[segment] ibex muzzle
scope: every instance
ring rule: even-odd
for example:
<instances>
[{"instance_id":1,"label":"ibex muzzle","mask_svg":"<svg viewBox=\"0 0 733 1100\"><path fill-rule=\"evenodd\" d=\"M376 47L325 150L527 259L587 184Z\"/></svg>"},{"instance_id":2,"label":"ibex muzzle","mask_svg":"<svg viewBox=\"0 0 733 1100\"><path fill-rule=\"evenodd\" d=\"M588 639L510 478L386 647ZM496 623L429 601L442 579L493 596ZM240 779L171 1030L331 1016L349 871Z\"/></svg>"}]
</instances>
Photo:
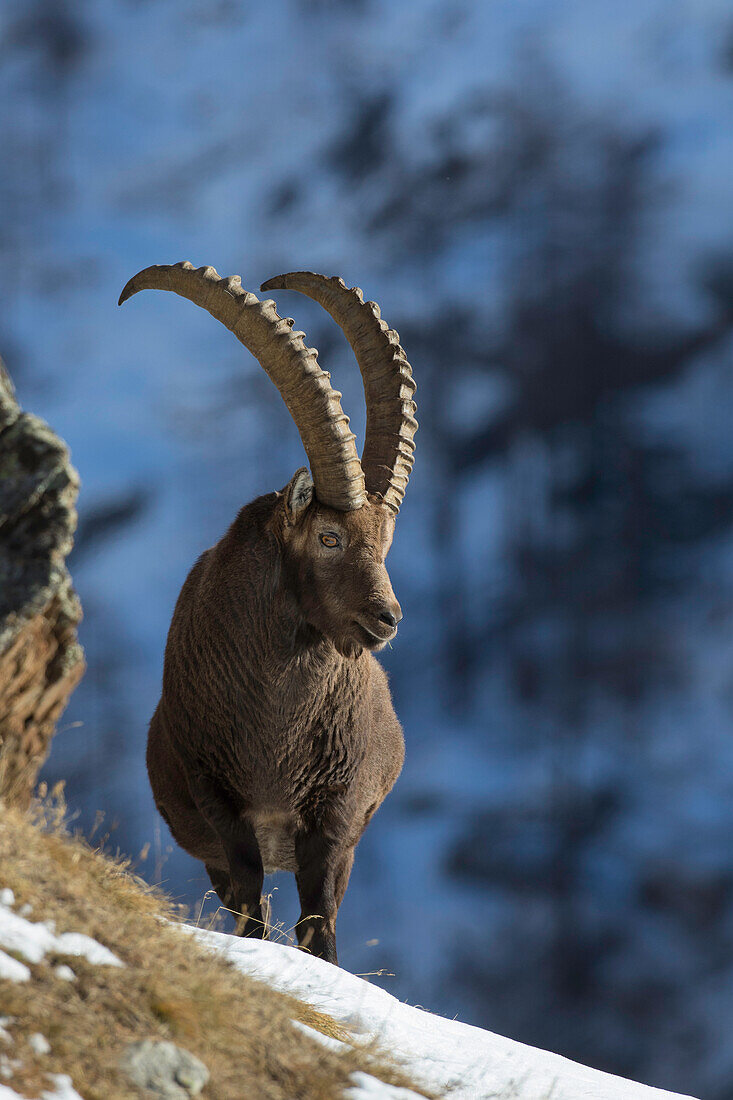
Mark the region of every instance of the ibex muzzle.
<instances>
[{"instance_id":1,"label":"ibex muzzle","mask_svg":"<svg viewBox=\"0 0 733 1100\"><path fill-rule=\"evenodd\" d=\"M412 464L416 428L413 378L397 334L381 320L379 307L339 280L301 271L278 277L261 287L298 289L321 303L342 327L355 352L363 378L367 407L367 429L361 461L337 392L290 319L280 319L273 304L243 290L238 276L221 279L213 269L182 264L147 268L127 283L119 302L146 288L171 290L201 305L226 325L255 356L278 387L299 430L311 469L299 469L284 490L259 498L243 508L229 530L193 567L179 596L168 637L161 698L150 725L147 760L155 801L178 843L203 862L223 903L241 914L239 932L251 936L264 935L260 897L264 872L294 870L302 908L297 930L300 946L336 964L335 920L349 878L357 842L402 769L404 743L383 670L371 654L394 638L402 613L384 564Z\"/></svg>"}]
</instances>

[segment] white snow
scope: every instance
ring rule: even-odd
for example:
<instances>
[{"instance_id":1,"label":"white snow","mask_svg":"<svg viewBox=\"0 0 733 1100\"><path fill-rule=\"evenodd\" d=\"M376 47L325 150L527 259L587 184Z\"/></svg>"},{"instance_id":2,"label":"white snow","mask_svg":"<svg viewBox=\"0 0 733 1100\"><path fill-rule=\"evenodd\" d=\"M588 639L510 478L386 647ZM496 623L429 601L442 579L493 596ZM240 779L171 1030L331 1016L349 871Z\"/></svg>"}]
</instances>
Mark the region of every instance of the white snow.
<instances>
[{"instance_id":1,"label":"white snow","mask_svg":"<svg viewBox=\"0 0 733 1100\"><path fill-rule=\"evenodd\" d=\"M44 1055L51 1052L51 1048L50 1044L44 1035L38 1032L30 1035L28 1041L29 1044L34 1053L38 1055Z\"/></svg>"},{"instance_id":2,"label":"white snow","mask_svg":"<svg viewBox=\"0 0 733 1100\"><path fill-rule=\"evenodd\" d=\"M55 937L55 945L53 949L58 953L84 957L91 963L95 965L107 965L120 967L124 966L121 960L107 948L85 934L73 932L68 932Z\"/></svg>"},{"instance_id":3,"label":"white snow","mask_svg":"<svg viewBox=\"0 0 733 1100\"><path fill-rule=\"evenodd\" d=\"M421 1100L421 1096L412 1090L392 1085L386 1084L380 1080L366 1073L356 1071L351 1075L355 1085L347 1090L346 1097L350 1100Z\"/></svg>"},{"instance_id":4,"label":"white snow","mask_svg":"<svg viewBox=\"0 0 733 1100\"><path fill-rule=\"evenodd\" d=\"M0 1077L7 1079L12 1078L16 1070L20 1068L22 1064L20 1060L11 1058L4 1054L0 1054Z\"/></svg>"},{"instance_id":5,"label":"white snow","mask_svg":"<svg viewBox=\"0 0 733 1100\"><path fill-rule=\"evenodd\" d=\"M55 1086L55 1091L44 1091L41 1095L41 1100L83 1100L73 1087L72 1081L71 1077L65 1074L48 1074L49 1077L53 1082Z\"/></svg>"},{"instance_id":6,"label":"white snow","mask_svg":"<svg viewBox=\"0 0 733 1100\"><path fill-rule=\"evenodd\" d=\"M60 980L71 981L76 980L76 976L73 970L65 964L60 964L54 968L54 973Z\"/></svg>"},{"instance_id":7,"label":"white snow","mask_svg":"<svg viewBox=\"0 0 733 1100\"><path fill-rule=\"evenodd\" d=\"M56 936L52 922L33 922L14 913L0 902L0 947L21 955L29 962L36 964L42 962L48 952L85 957L91 964L123 967L123 962L107 948L85 934L70 931ZM0 950L0 975L16 981L25 981L30 976L27 967ZM11 972L15 974L11 979Z\"/></svg>"},{"instance_id":8,"label":"white snow","mask_svg":"<svg viewBox=\"0 0 733 1100\"><path fill-rule=\"evenodd\" d=\"M73 1087L71 1078L64 1074L49 1074L49 1079L51 1079L55 1087L53 1091L44 1090L41 1095L41 1100L84 1100ZM8 1086L0 1084L0 1100L25 1100L25 1098Z\"/></svg>"},{"instance_id":9,"label":"white snow","mask_svg":"<svg viewBox=\"0 0 733 1100\"><path fill-rule=\"evenodd\" d=\"M211 949L231 961L239 970L281 991L297 997L330 1016L350 1032L356 1044L375 1043L394 1058L412 1079L454 1100L479 1100L484 1097L510 1096L520 1100L615 1100L682 1100L682 1096L632 1082L578 1064L553 1053L537 1049L454 1020L448 1020L400 1002L385 991L337 967L286 946L267 941L250 940L183 926ZM405 1100L412 1095L362 1074L351 1092L351 1100Z\"/></svg>"},{"instance_id":10,"label":"white snow","mask_svg":"<svg viewBox=\"0 0 733 1100\"><path fill-rule=\"evenodd\" d=\"M30 971L27 966L4 952L0 950L0 979L5 979L17 982L21 982L29 980L30 976Z\"/></svg>"}]
</instances>

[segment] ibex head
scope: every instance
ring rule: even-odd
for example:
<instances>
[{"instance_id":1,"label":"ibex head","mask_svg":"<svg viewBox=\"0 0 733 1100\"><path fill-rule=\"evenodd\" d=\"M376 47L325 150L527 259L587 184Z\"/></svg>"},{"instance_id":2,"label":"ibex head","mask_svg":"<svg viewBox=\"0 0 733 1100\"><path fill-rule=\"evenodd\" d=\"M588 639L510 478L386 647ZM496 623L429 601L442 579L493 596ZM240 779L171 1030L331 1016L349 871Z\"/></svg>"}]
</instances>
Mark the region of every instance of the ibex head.
<instances>
[{"instance_id":1,"label":"ibex head","mask_svg":"<svg viewBox=\"0 0 733 1100\"><path fill-rule=\"evenodd\" d=\"M272 523L282 548L284 582L297 601L301 613L309 624L330 639L343 656L356 656L363 648L378 651L395 636L402 614L384 563L394 532L394 514L377 496L369 496L360 509L346 512L324 506L315 497L313 482L307 469L301 467L283 492L279 510L275 512Z\"/></svg>"},{"instance_id":2,"label":"ibex head","mask_svg":"<svg viewBox=\"0 0 733 1100\"><path fill-rule=\"evenodd\" d=\"M213 268L183 264L149 267L134 277L123 290L119 304L141 289L169 289L201 305L229 328L257 359L277 386L299 430L312 472L300 469L283 492L273 520L274 532L282 548L285 573L307 622L330 639L345 656L355 656L364 648L379 649L394 636L401 614L384 563L413 462L415 422L415 384L397 333L381 320L378 304L364 301L360 288L348 289L342 280L300 271L269 280L260 289L295 289L320 302L341 326L356 355L364 383L367 411L366 435L361 461L340 402L341 394L331 387L328 374L320 369L316 350L305 346L302 332L292 331L293 319L279 317L273 300L262 301L242 288L239 276L220 278Z\"/></svg>"}]
</instances>

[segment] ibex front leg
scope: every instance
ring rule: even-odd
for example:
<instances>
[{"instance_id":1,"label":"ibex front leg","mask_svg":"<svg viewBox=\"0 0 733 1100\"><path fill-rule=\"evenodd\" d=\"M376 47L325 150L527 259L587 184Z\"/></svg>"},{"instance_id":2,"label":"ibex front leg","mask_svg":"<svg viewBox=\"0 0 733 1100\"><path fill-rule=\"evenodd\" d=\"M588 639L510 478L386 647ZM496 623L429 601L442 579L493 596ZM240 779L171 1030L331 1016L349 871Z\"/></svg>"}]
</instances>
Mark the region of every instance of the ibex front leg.
<instances>
[{"instance_id":1,"label":"ibex front leg","mask_svg":"<svg viewBox=\"0 0 733 1100\"><path fill-rule=\"evenodd\" d=\"M227 899L223 898L225 905L231 905L236 914L241 914L237 919L236 934L252 938L264 938L265 929L261 905L261 900L264 872L259 846L252 826L237 810L215 782L204 777L197 777L193 795L199 809L217 833L227 860L230 883L230 892ZM216 889L221 896L218 885L210 873Z\"/></svg>"},{"instance_id":2,"label":"ibex front leg","mask_svg":"<svg viewBox=\"0 0 733 1100\"><path fill-rule=\"evenodd\" d=\"M297 867L296 880L301 906L301 913L296 929L299 947L338 966L335 932L335 925L338 908L343 897L353 861L353 850L345 850L318 833L304 833L296 838L295 849Z\"/></svg>"}]
</instances>

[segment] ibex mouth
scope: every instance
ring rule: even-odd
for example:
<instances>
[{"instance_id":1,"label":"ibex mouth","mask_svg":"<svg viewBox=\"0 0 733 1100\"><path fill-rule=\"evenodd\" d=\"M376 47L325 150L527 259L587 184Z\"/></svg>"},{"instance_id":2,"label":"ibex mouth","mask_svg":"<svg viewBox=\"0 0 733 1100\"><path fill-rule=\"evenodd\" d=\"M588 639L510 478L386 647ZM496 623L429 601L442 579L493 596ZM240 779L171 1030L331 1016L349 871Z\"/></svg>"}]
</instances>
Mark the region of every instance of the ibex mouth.
<instances>
[{"instance_id":1,"label":"ibex mouth","mask_svg":"<svg viewBox=\"0 0 733 1100\"><path fill-rule=\"evenodd\" d=\"M376 620L371 621L369 625L363 620L354 620L354 624L357 628L367 648L374 649L380 648L393 639L397 632L397 628Z\"/></svg>"}]
</instances>

